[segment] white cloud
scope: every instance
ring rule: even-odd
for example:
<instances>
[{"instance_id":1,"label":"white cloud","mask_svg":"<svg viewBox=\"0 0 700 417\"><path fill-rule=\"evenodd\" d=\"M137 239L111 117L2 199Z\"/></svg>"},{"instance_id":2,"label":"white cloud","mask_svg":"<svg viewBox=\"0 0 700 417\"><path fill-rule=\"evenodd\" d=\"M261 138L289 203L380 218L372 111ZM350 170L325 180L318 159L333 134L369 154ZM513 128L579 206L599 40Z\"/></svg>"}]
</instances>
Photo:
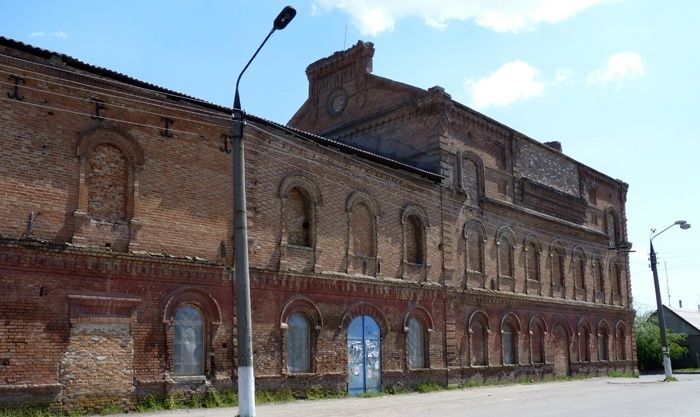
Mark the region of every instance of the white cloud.
<instances>
[{"instance_id":1,"label":"white cloud","mask_svg":"<svg viewBox=\"0 0 700 417\"><path fill-rule=\"evenodd\" d=\"M597 69L590 73L587 78L588 85L603 84L607 84L611 82L620 82L626 80L635 80L644 76L645 72L644 66L640 55L635 52L623 52L614 54L609 57L605 68Z\"/></svg>"},{"instance_id":2,"label":"white cloud","mask_svg":"<svg viewBox=\"0 0 700 417\"><path fill-rule=\"evenodd\" d=\"M556 70L555 75L555 82L558 83L562 83L566 82L570 80L572 74L572 70L565 68L560 68Z\"/></svg>"},{"instance_id":3,"label":"white cloud","mask_svg":"<svg viewBox=\"0 0 700 417\"><path fill-rule=\"evenodd\" d=\"M516 60L507 63L486 77L478 80L467 80L464 85L471 97L471 106L480 109L495 106L506 106L518 101L540 96L545 92L546 83L539 77L539 71L524 61Z\"/></svg>"},{"instance_id":4,"label":"white cloud","mask_svg":"<svg viewBox=\"0 0 700 417\"><path fill-rule=\"evenodd\" d=\"M67 38L68 36L67 32L62 31L57 31L49 32L43 31L39 31L30 33L29 36L33 38L46 37L63 38Z\"/></svg>"},{"instance_id":5,"label":"white cloud","mask_svg":"<svg viewBox=\"0 0 700 417\"><path fill-rule=\"evenodd\" d=\"M312 7L313 12L327 12L334 9L342 10L351 16L354 24L363 35L375 35L393 29L396 21L409 17L420 17L427 25L437 28L443 28L451 21L464 21L473 20L476 24L497 32L515 32L531 29L542 23L556 23L567 19L586 9L612 0L513 0L505 1L483 0L319 0L314 0Z\"/></svg>"}]
</instances>

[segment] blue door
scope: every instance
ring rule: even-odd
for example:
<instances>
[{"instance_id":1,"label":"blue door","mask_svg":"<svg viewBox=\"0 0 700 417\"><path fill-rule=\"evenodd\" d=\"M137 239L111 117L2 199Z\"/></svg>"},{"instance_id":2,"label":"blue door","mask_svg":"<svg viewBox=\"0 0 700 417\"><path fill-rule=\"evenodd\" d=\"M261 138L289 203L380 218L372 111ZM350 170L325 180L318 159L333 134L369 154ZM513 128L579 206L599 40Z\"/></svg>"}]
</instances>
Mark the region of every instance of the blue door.
<instances>
[{"instance_id":1,"label":"blue door","mask_svg":"<svg viewBox=\"0 0 700 417\"><path fill-rule=\"evenodd\" d=\"M381 384L381 364L380 359L381 347L380 336L381 336L379 327L374 319L368 316L358 316L352 320L348 328L347 335L348 359L348 390L350 396L355 396L371 391L379 391Z\"/></svg>"}]
</instances>

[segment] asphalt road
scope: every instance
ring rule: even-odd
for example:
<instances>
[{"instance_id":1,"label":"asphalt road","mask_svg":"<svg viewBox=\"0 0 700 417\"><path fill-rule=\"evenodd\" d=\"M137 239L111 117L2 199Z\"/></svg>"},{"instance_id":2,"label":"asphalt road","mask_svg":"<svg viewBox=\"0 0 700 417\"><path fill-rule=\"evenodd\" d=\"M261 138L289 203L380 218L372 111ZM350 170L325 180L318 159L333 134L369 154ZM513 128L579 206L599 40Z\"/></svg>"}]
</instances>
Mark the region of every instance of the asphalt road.
<instances>
[{"instance_id":1,"label":"asphalt road","mask_svg":"<svg viewBox=\"0 0 700 417\"><path fill-rule=\"evenodd\" d=\"M257 405L257 417L289 417L293 416L316 417L409 417L418 416L461 417L563 417L607 417L659 417L700 416L700 375L677 375L678 382L668 383L660 382L661 376L643 376L638 379L616 378L603 378L575 381L473 388L424 394L417 393L370 398L354 398L314 401L299 401L282 404ZM139 415L145 417L235 417L239 411L235 408L219 408L146 413Z\"/></svg>"}]
</instances>

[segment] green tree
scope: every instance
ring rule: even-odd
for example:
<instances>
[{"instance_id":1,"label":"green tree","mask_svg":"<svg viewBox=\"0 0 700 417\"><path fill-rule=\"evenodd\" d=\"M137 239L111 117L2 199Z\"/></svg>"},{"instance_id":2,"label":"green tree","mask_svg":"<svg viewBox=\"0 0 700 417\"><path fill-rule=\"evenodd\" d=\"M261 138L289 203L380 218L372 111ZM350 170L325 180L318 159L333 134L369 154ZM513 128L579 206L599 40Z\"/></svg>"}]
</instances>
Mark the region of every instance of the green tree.
<instances>
[{"instance_id":1,"label":"green tree","mask_svg":"<svg viewBox=\"0 0 700 417\"><path fill-rule=\"evenodd\" d=\"M656 369L663 366L660 331L657 317L650 312L638 315L635 319L636 340L638 365L640 370ZM669 352L671 359L678 359L682 358L687 354L688 348L680 344L687 339L687 334L675 332L667 328L667 335L669 346Z\"/></svg>"}]
</instances>

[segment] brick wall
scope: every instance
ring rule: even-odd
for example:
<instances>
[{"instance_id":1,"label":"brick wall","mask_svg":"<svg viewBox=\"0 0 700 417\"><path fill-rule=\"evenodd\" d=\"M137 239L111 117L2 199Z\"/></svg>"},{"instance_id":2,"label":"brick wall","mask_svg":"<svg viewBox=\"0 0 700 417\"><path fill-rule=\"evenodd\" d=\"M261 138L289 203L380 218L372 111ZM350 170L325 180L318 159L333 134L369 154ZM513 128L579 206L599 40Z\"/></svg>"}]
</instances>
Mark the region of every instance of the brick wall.
<instances>
[{"instance_id":1,"label":"brick wall","mask_svg":"<svg viewBox=\"0 0 700 417\"><path fill-rule=\"evenodd\" d=\"M580 373L604 374L608 369L634 369L634 341L627 255L610 246L608 213L613 213L615 244L625 242L625 185L557 153L563 173L527 169L527 155L513 143L528 140L454 103L439 87L426 92L369 74L370 54L365 48L353 58L310 69L311 94L333 93L329 112L308 102L292 121L315 132L332 129L329 136L437 171L442 177L337 145L329 147L310 135L294 133L253 117L246 128L247 189L255 364L259 387L273 389L288 386L299 392L314 386L347 388L347 327L354 316L370 315L381 327L381 377L383 386L455 382L470 378L493 379ZM114 84L116 76L5 42L0 47L0 76L23 76L22 100L0 102L2 151L0 175L0 404L26 404L28 399L97 411L108 400L130 407L144 395L235 386L235 323L231 277L232 243L230 154L226 153L230 116L222 109L133 84ZM203 374L185 378L173 374L173 314L183 303L195 306L205 316ZM312 322L311 373L293 374L286 369L286 316L300 310ZM406 321L415 316L426 329L427 369L408 369ZM470 351L470 318L479 316L487 328L488 366L474 366ZM501 326L504 318L516 324L517 365L503 365ZM532 363L530 329L534 322L544 327L545 364ZM573 257L575 247L586 255L585 286L576 292ZM591 361L581 362L576 351L582 320L588 325ZM597 361L599 326L610 328L610 361ZM563 255L564 285L552 281L552 262L558 247ZM614 297L609 265L622 265L623 292ZM594 258L603 263L604 289L596 292L592 268ZM618 328L623 328L626 359L618 359L613 348ZM528 190L539 199L529 205L517 196ZM532 144L539 159L556 154ZM510 249L499 254L498 236L504 236ZM509 261L510 277L498 273L501 263ZM467 264L467 253L481 261L479 269ZM380 118L376 113L390 104L398 107ZM351 129L338 124L362 119Z\"/></svg>"}]
</instances>

